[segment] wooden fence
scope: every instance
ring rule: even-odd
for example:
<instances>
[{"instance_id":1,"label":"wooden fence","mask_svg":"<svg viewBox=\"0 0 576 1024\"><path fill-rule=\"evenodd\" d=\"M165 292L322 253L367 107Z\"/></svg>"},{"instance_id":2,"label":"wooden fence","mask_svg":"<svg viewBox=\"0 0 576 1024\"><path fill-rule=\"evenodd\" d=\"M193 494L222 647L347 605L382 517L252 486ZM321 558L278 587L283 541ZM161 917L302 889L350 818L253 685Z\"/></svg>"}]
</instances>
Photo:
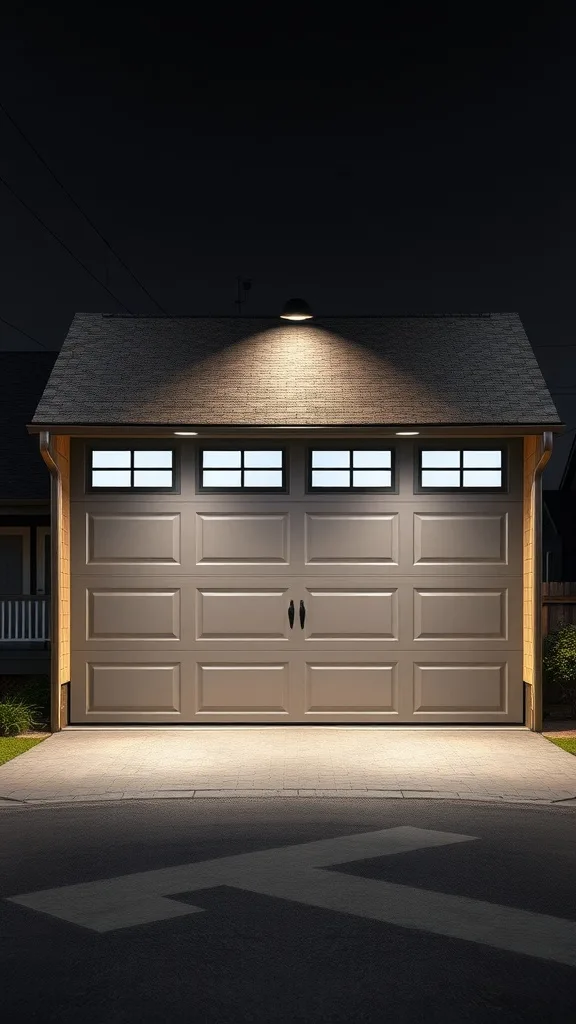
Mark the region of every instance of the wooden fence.
<instances>
[{"instance_id":1,"label":"wooden fence","mask_svg":"<svg viewBox=\"0 0 576 1024\"><path fill-rule=\"evenodd\" d=\"M549 582L542 584L542 631L544 636L556 629L563 623L576 624L576 582Z\"/></svg>"}]
</instances>

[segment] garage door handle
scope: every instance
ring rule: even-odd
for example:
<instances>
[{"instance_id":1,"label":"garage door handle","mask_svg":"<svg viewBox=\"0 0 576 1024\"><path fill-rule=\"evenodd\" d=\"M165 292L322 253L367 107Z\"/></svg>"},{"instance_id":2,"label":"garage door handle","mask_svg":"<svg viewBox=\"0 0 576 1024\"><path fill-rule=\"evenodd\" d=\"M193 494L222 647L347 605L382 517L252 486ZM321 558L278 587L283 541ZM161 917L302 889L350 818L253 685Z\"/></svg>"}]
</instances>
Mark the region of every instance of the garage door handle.
<instances>
[{"instance_id":1,"label":"garage door handle","mask_svg":"<svg viewBox=\"0 0 576 1024\"><path fill-rule=\"evenodd\" d=\"M306 610L305 605L303 600L300 600L299 615L301 628L304 629L305 620L306 616Z\"/></svg>"},{"instance_id":2,"label":"garage door handle","mask_svg":"<svg viewBox=\"0 0 576 1024\"><path fill-rule=\"evenodd\" d=\"M291 630L294 625L295 610L294 606L294 602L295 601L291 600L289 605L288 612L288 617Z\"/></svg>"}]
</instances>

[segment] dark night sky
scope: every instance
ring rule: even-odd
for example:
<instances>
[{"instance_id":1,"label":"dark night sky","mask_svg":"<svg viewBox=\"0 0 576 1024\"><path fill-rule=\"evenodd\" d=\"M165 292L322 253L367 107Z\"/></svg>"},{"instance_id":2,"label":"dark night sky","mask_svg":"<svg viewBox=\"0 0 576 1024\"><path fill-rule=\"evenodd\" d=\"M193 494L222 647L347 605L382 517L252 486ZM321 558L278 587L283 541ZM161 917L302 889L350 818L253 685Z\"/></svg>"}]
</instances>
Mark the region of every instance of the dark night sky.
<instances>
[{"instance_id":1,"label":"dark night sky","mask_svg":"<svg viewBox=\"0 0 576 1024\"><path fill-rule=\"evenodd\" d=\"M233 313L237 274L254 280L247 312L275 314L288 296L302 293L318 312L339 314L497 310L519 310L566 427L576 427L574 263L576 217L574 112L576 96L575 43L576 16L560 6L543 16L541 4L517 23L502 8L462 5L463 13L403 6L402 16L385 7L380 28L361 7L347 6L347 22L315 23L311 10L269 5L270 16L244 5L200 15L186 19L159 5L154 14L120 8L79 7L76 14L28 9L4 17L0 51L0 99L72 194L159 302L171 313ZM121 308L50 237L0 184L1 315L54 349L60 345L74 311L113 311ZM9 122L0 113L0 174L112 291L133 311L154 312L155 308L87 226ZM556 486L572 433L558 443L545 484ZM32 343L0 323L0 349L34 348Z\"/></svg>"}]
</instances>

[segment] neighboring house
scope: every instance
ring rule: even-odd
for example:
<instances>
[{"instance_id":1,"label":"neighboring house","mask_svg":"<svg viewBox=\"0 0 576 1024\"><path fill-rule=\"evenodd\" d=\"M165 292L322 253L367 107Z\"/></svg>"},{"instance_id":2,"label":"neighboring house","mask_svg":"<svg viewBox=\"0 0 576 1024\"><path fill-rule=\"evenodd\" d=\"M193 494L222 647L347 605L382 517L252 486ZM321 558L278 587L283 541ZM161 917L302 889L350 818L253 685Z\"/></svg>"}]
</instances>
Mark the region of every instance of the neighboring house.
<instances>
[{"instance_id":1,"label":"neighboring house","mask_svg":"<svg viewBox=\"0 0 576 1024\"><path fill-rule=\"evenodd\" d=\"M25 352L0 352L0 675L27 673L45 673L49 671L50 657L48 648L50 619L50 475L38 455L37 441L29 436L26 429L54 364L56 353Z\"/></svg>"},{"instance_id":2,"label":"neighboring house","mask_svg":"<svg viewBox=\"0 0 576 1024\"><path fill-rule=\"evenodd\" d=\"M544 502L544 540L543 579L551 581L576 581L576 439L572 445L563 475L558 490L545 490L543 494Z\"/></svg>"},{"instance_id":3,"label":"neighboring house","mask_svg":"<svg viewBox=\"0 0 576 1024\"><path fill-rule=\"evenodd\" d=\"M53 729L67 721L62 695L69 690L71 723L523 723L541 729L540 603L541 557L541 474L561 423L517 314L319 318L304 322L272 318L124 316L77 314L30 426L54 475L54 569L60 589L53 616Z\"/></svg>"}]
</instances>

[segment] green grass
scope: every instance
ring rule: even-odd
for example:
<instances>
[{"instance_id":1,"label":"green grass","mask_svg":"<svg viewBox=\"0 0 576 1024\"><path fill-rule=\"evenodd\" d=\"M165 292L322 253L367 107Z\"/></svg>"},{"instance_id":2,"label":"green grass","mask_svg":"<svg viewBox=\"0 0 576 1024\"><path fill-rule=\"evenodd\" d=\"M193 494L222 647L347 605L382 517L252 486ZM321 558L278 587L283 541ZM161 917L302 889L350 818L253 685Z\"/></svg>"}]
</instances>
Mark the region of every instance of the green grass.
<instances>
[{"instance_id":1,"label":"green grass","mask_svg":"<svg viewBox=\"0 0 576 1024\"><path fill-rule=\"evenodd\" d=\"M28 750L42 741L42 739L38 738L6 737L0 737L0 765L5 763L22 753Z\"/></svg>"},{"instance_id":2,"label":"green grass","mask_svg":"<svg viewBox=\"0 0 576 1024\"><path fill-rule=\"evenodd\" d=\"M566 737L560 737L554 738L548 737L550 741L563 749L571 754L576 755L576 738Z\"/></svg>"}]
</instances>

